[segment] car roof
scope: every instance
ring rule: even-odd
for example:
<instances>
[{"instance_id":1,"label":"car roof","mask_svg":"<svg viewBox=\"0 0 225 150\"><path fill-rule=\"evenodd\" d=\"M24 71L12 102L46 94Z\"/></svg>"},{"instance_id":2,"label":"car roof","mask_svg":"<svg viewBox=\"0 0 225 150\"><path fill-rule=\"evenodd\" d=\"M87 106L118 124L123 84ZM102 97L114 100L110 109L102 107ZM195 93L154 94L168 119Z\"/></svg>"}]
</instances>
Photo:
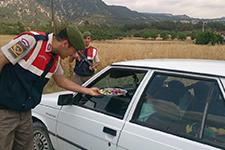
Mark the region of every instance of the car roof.
<instances>
[{"instance_id":1,"label":"car roof","mask_svg":"<svg viewBox=\"0 0 225 150\"><path fill-rule=\"evenodd\" d=\"M171 70L185 72L190 72L194 73L212 75L221 76L225 77L225 61L216 60L196 59L142 59L140 60L133 60L120 62L114 63L111 65L129 66L136 67L140 67L156 69Z\"/></svg>"}]
</instances>

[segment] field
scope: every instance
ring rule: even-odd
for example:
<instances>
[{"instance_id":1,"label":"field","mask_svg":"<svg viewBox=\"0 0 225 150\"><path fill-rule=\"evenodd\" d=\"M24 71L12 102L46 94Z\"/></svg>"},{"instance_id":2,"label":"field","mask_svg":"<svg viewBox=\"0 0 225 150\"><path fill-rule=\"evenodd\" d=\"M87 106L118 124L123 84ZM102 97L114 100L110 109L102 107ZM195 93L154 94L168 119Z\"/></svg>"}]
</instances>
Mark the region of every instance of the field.
<instances>
[{"instance_id":1,"label":"field","mask_svg":"<svg viewBox=\"0 0 225 150\"><path fill-rule=\"evenodd\" d=\"M112 63L113 62L135 59L158 58L193 58L206 59L225 60L225 45L218 45L214 46L208 45L196 45L189 41L154 41L138 39L124 39L120 40L93 41L93 45L99 49L100 53L101 65L98 70L99 70ZM73 64L69 64L67 58L62 62L65 74L68 78L72 78ZM61 90L55 86L52 80L45 89L45 93ZM0 36L0 46L7 42L12 36Z\"/></svg>"}]
</instances>

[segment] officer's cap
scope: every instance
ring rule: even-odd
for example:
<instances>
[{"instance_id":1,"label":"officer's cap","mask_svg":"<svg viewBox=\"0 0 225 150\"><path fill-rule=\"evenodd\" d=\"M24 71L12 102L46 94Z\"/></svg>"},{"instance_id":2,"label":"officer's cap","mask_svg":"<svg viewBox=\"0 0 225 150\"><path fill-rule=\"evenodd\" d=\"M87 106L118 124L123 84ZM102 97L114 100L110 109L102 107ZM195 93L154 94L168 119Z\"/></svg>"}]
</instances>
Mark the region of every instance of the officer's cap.
<instances>
[{"instance_id":1,"label":"officer's cap","mask_svg":"<svg viewBox=\"0 0 225 150\"><path fill-rule=\"evenodd\" d=\"M87 31L86 31L83 33L83 37L86 38L88 36L92 37L90 36L92 36L91 32Z\"/></svg>"},{"instance_id":2,"label":"officer's cap","mask_svg":"<svg viewBox=\"0 0 225 150\"><path fill-rule=\"evenodd\" d=\"M85 47L84 43L83 38L79 30L76 26L72 25L61 25L63 26L59 27L59 31L56 35L60 38L65 39L63 38L67 38L71 45L73 47L77 50L81 50L85 48Z\"/></svg>"},{"instance_id":3,"label":"officer's cap","mask_svg":"<svg viewBox=\"0 0 225 150\"><path fill-rule=\"evenodd\" d=\"M81 50L85 48L85 47L82 35L78 28L76 26L70 25L66 27L66 28L68 39L71 45L77 50Z\"/></svg>"}]
</instances>

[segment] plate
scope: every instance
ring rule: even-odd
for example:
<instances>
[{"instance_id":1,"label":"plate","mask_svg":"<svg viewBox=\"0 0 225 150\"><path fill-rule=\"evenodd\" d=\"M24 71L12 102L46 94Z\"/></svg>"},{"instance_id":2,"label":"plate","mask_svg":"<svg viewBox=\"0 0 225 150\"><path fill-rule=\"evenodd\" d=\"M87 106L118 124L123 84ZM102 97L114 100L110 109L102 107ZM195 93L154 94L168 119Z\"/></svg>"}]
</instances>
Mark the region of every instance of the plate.
<instances>
[{"instance_id":1,"label":"plate","mask_svg":"<svg viewBox=\"0 0 225 150\"><path fill-rule=\"evenodd\" d=\"M126 95L127 91L123 89L117 88L102 88L104 89L100 89L100 93L103 95L108 95L115 96Z\"/></svg>"}]
</instances>

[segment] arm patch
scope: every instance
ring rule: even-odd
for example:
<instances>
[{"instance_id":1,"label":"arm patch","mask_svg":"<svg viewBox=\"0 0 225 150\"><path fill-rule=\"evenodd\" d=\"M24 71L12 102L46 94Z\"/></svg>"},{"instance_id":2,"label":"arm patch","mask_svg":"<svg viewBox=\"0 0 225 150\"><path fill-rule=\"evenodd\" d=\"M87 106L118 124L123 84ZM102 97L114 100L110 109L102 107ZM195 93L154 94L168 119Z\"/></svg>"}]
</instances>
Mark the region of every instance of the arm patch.
<instances>
[{"instance_id":1,"label":"arm patch","mask_svg":"<svg viewBox=\"0 0 225 150\"><path fill-rule=\"evenodd\" d=\"M22 41L18 41L17 43L12 46L12 47L8 49L10 53L11 53L14 58L17 58L29 49L28 48L25 44L24 46L24 43Z\"/></svg>"}]
</instances>

